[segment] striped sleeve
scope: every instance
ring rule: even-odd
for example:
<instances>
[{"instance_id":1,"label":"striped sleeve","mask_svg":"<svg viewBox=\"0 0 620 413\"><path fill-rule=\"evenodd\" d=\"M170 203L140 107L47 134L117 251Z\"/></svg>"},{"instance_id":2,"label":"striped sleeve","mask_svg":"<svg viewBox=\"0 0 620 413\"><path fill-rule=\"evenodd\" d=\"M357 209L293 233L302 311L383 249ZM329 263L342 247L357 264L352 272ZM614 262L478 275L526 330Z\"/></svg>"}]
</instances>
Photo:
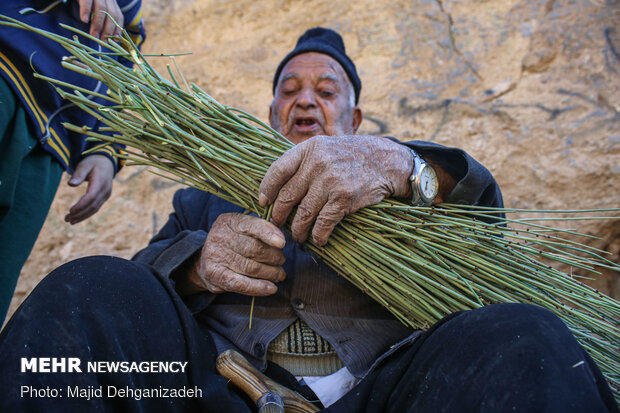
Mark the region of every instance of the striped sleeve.
<instances>
[{"instance_id":1,"label":"striped sleeve","mask_svg":"<svg viewBox=\"0 0 620 413\"><path fill-rule=\"evenodd\" d=\"M110 143L92 142L87 142L85 152L85 156L97 154L104 155L108 157L114 164L115 172L116 173L121 169L125 162L126 152L122 149L124 148L122 145Z\"/></svg>"}]
</instances>

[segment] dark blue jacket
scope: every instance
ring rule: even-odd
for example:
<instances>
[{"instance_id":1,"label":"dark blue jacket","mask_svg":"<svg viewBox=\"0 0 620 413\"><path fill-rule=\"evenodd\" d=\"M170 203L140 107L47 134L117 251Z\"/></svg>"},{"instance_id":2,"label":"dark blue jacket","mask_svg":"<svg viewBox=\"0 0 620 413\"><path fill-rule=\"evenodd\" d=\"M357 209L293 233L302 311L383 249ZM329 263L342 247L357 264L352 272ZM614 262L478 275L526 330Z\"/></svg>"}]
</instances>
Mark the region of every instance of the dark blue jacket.
<instances>
[{"instance_id":1,"label":"dark blue jacket","mask_svg":"<svg viewBox=\"0 0 620 413\"><path fill-rule=\"evenodd\" d=\"M61 59L69 53L59 44L33 32L0 25L0 74L12 88L28 114L33 132L44 148L50 154L71 174L81 159L84 151L99 145L101 147L95 152L109 156L118 170L117 160L112 155L120 150L120 146L95 142L86 142L84 135L67 131L60 123L67 122L82 126L97 128L101 126L96 119L61 98L52 85L33 76L34 72L106 94L106 87L95 80L61 67ZM73 37L74 33L60 27L59 23L63 23L88 33L90 25L80 22L78 1L25 0L0 1L0 14L22 21L32 26L68 37ZM138 45L144 40L144 31L141 15L141 0L116 0L124 15L125 27ZM81 37L80 41L96 49L96 43ZM131 66L130 61L123 61L127 66ZM98 100L103 104L107 104L104 100Z\"/></svg>"}]
</instances>

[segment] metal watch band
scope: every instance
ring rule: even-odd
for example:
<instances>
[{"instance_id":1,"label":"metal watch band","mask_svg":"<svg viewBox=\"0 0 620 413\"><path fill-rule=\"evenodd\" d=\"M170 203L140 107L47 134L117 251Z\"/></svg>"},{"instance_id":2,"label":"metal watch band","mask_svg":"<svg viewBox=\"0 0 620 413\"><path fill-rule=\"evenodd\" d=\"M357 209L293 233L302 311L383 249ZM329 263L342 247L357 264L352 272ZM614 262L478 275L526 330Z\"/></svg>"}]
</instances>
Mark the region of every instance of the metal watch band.
<instances>
[{"instance_id":1,"label":"metal watch band","mask_svg":"<svg viewBox=\"0 0 620 413\"><path fill-rule=\"evenodd\" d=\"M428 201L424 199L421 193L420 183L419 180L422 168L430 166L411 148L407 147L412 154L414 158L414 167L411 175L409 179L412 190L412 196L411 201L412 205L421 206L427 206L431 204L432 200Z\"/></svg>"}]
</instances>

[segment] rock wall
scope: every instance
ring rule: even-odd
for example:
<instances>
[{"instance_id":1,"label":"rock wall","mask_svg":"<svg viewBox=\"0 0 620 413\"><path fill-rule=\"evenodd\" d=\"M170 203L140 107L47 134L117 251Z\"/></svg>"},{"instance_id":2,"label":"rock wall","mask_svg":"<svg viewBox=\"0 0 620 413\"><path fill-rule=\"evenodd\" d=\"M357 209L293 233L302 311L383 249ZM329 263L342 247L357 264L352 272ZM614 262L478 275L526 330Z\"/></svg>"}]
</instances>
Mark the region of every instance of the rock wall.
<instances>
[{"instance_id":1,"label":"rock wall","mask_svg":"<svg viewBox=\"0 0 620 413\"><path fill-rule=\"evenodd\" d=\"M334 28L343 35L349 53L358 66L363 85L360 104L366 117L359 132L411 139L423 139L465 149L493 172L502 187L507 207L535 209L579 209L620 207L620 2L616 0L422 0L408 1L280 0L258 2L250 0L144 0L148 38L143 50L155 53L193 52L176 58L188 81L193 81L220 101L267 119L273 71L304 30L317 25ZM38 241L22 273L11 308L12 312L45 274L65 261L92 254L109 254L127 258L140 249L166 220L172 195L182 185L167 181L140 167L127 167L117 176L113 196L95 217L74 227L63 222L64 215L81 194L63 182ZM600 237L587 243L610 252L610 260L620 262L620 220L574 222L562 225ZM620 297L619 274L608 272L589 282L609 295ZM165 73L169 58L151 58L159 73Z\"/></svg>"}]
</instances>

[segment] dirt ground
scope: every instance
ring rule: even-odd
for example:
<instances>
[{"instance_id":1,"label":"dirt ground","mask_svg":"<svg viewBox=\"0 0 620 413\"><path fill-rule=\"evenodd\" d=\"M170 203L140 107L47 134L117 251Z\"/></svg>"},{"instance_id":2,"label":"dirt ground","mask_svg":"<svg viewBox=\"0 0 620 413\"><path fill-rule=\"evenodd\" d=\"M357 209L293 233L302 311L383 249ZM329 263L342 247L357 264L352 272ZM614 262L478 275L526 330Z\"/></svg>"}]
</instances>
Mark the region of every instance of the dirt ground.
<instances>
[{"instance_id":1,"label":"dirt ground","mask_svg":"<svg viewBox=\"0 0 620 413\"><path fill-rule=\"evenodd\" d=\"M193 52L191 56L176 58L186 76L224 104L235 106L266 119L271 96L272 72L305 29L319 25L336 29L343 35L349 54L356 63L363 83L360 104L366 115L360 133L395 136L402 140L421 139L463 148L491 170L502 187L507 207L535 209L580 209L620 207L620 2L613 0L458 0L379 0L314 0L310 1L288 0L261 1L243 0L144 0L144 17L149 36L143 50L155 53ZM72 227L62 218L83 191L67 187L65 177L34 250L24 268L11 307L12 313L46 273L69 260L88 255L105 254L128 258L138 251L167 219L173 193L182 185L164 180L142 167L125 167L117 177L112 197L94 218ZM611 261L620 262L620 220L571 222L571 228L599 237L586 242L608 252ZM598 289L616 298L620 296L620 274L607 271L589 282ZM152 63L163 74L167 58L152 58Z\"/></svg>"}]
</instances>

